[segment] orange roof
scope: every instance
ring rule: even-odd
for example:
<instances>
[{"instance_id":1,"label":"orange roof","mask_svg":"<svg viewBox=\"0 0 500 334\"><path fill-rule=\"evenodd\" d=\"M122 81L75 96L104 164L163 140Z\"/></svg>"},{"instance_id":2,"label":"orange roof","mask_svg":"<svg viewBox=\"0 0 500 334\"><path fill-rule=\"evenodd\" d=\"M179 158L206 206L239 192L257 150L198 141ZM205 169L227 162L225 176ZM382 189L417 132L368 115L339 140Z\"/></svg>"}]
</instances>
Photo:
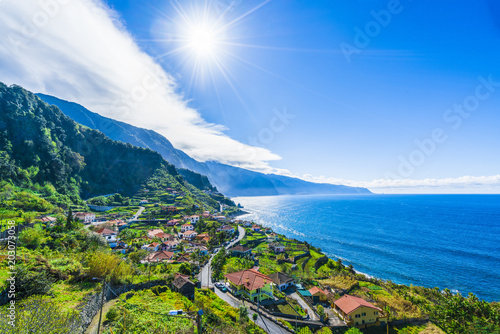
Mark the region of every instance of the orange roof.
<instances>
[{"instance_id":1,"label":"orange roof","mask_svg":"<svg viewBox=\"0 0 500 334\"><path fill-rule=\"evenodd\" d=\"M315 286L307 291L312 294L310 295L315 295L317 293L321 293L325 295L326 295L326 292L322 290Z\"/></svg>"},{"instance_id":2,"label":"orange roof","mask_svg":"<svg viewBox=\"0 0 500 334\"><path fill-rule=\"evenodd\" d=\"M348 314L360 307L363 306L382 311L381 309L361 298L355 297L347 294L345 295L334 302L345 314Z\"/></svg>"},{"instance_id":3,"label":"orange roof","mask_svg":"<svg viewBox=\"0 0 500 334\"><path fill-rule=\"evenodd\" d=\"M272 282L272 279L265 275L253 269L250 269L237 272L223 275L234 284L238 286L242 285L249 290L253 290L264 287L267 284Z\"/></svg>"},{"instance_id":4,"label":"orange roof","mask_svg":"<svg viewBox=\"0 0 500 334\"><path fill-rule=\"evenodd\" d=\"M184 234L182 235L191 235L196 233L198 232L192 231L187 231L182 233Z\"/></svg>"}]
</instances>

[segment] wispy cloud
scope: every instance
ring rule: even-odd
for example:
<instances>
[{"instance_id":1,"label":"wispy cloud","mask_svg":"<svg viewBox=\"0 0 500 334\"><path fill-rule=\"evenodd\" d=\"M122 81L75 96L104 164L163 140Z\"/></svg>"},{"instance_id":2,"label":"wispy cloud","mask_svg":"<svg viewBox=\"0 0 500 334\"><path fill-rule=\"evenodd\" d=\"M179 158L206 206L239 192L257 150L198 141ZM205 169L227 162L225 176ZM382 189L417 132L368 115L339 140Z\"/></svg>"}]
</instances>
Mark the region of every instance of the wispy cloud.
<instances>
[{"instance_id":1,"label":"wispy cloud","mask_svg":"<svg viewBox=\"0 0 500 334\"><path fill-rule=\"evenodd\" d=\"M102 115L156 131L166 136L174 145L200 161L212 160L262 170L269 170L268 162L281 158L269 150L244 144L232 139L224 133L226 127L206 122L197 110L189 107L188 102L178 90L175 79L138 46L114 13L99 0L55 0L47 1L29 0L17 1L1 1L0 16L0 80L7 84L18 84L30 90L77 102Z\"/></svg>"},{"instance_id":2,"label":"wispy cloud","mask_svg":"<svg viewBox=\"0 0 500 334\"><path fill-rule=\"evenodd\" d=\"M322 176L317 177L307 174L301 177L302 179L313 182L320 183L340 184L357 187L365 187L376 193L500 193L500 175L486 176L465 176L454 178L449 178L437 179L433 178L421 179L397 179L393 180L387 179L381 179L369 181L356 181L334 178L330 178Z\"/></svg>"}]
</instances>

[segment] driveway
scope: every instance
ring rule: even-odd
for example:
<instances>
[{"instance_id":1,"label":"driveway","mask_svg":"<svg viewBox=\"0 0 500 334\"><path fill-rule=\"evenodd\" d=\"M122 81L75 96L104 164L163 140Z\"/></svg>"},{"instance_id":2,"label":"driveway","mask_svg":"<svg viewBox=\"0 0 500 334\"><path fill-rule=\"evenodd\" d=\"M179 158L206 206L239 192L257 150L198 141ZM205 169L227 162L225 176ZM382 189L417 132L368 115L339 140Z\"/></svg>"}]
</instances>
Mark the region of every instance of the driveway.
<instances>
[{"instance_id":1,"label":"driveway","mask_svg":"<svg viewBox=\"0 0 500 334\"><path fill-rule=\"evenodd\" d=\"M328 325L331 327L345 327L347 326L345 322L340 319L335 311L330 307L325 307L325 312L329 317L328 321Z\"/></svg>"},{"instance_id":2,"label":"driveway","mask_svg":"<svg viewBox=\"0 0 500 334\"><path fill-rule=\"evenodd\" d=\"M309 319L312 320L319 321L319 319L313 309L299 296L297 292L293 292L293 293L286 295L289 297L297 301L302 308L306 310L307 310L307 314L309 315Z\"/></svg>"}]
</instances>

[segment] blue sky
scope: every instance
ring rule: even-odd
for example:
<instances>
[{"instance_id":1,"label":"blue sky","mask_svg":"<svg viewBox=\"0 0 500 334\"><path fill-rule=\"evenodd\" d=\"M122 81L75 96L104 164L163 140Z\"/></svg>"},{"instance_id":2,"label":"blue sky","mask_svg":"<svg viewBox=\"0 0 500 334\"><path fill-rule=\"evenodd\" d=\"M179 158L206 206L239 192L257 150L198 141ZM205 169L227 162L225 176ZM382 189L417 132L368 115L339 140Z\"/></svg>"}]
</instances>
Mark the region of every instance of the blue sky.
<instances>
[{"instance_id":1,"label":"blue sky","mask_svg":"<svg viewBox=\"0 0 500 334\"><path fill-rule=\"evenodd\" d=\"M124 32L128 34L141 52L151 57L169 76L169 82L186 107L197 112L190 122L209 124L207 131L225 135L228 148L236 141L250 147L260 147L253 161L231 157L219 157L217 153L224 151L222 142L210 146L219 148L213 152L190 142L183 143L182 135L166 128L162 132L178 146L200 160L214 159L259 170L289 174L316 181L339 182L376 187L388 179L409 179L405 187L417 186L424 192L454 192L445 187L463 178L460 192L498 192L500 157L500 107L500 29L500 5L494 0L466 1L323 1L305 2L281 0L261 1L216 1L148 1L146 5L139 1L106 0L105 4L116 12L105 11ZM224 71L219 70L209 59L201 59L204 76L198 71L192 78L195 62L186 51L169 54L184 43L176 41L185 28L175 7L196 21L205 6L210 9L207 17L216 19L227 9L221 20L223 24L239 19L224 30L216 50ZM95 111L105 111L100 102L73 92L63 91L45 77L37 81L25 79L19 74L20 82L29 88L81 102ZM464 103L469 110L460 114L448 110ZM278 114L291 114L283 126L276 118ZM356 53L346 56L341 46L356 48ZM355 42L358 30L364 33L363 45ZM155 128L142 120L136 120L135 124ZM16 76L0 68L12 82ZM480 189L473 189L475 183L484 182ZM260 8L238 19L260 4ZM66 15L62 6L59 16ZM124 120L134 123L134 117ZM377 23L376 16L385 22ZM74 35L82 33L75 28ZM416 141L428 144L419 146Z\"/></svg>"}]
</instances>

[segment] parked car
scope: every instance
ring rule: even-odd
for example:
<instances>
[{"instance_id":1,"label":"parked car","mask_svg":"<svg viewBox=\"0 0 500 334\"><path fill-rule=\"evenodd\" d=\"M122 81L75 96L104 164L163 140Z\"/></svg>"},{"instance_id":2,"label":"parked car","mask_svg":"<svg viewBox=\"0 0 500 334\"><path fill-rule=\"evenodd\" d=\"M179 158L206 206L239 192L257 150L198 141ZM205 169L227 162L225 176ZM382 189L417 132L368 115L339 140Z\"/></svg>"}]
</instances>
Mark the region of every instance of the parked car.
<instances>
[{"instance_id":1,"label":"parked car","mask_svg":"<svg viewBox=\"0 0 500 334\"><path fill-rule=\"evenodd\" d=\"M171 310L169 311L169 315L181 315L183 314L183 310L181 309L179 310Z\"/></svg>"}]
</instances>

